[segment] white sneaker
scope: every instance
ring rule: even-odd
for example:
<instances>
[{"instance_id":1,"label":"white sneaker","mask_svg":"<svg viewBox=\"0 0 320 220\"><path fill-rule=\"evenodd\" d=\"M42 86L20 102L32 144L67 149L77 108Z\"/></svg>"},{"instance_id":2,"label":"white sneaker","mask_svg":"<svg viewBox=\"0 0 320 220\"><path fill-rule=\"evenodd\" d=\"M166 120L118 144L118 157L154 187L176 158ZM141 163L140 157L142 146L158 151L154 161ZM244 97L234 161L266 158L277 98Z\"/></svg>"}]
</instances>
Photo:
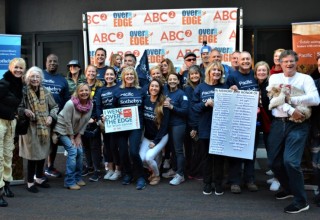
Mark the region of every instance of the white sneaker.
<instances>
[{"instance_id":1,"label":"white sneaker","mask_svg":"<svg viewBox=\"0 0 320 220\"><path fill-rule=\"evenodd\" d=\"M110 178L114 173L114 171L113 170L109 170L109 172L108 170L104 177L105 180L110 180Z\"/></svg>"},{"instance_id":2,"label":"white sneaker","mask_svg":"<svg viewBox=\"0 0 320 220\"><path fill-rule=\"evenodd\" d=\"M113 180L111 181L118 180L121 176L121 171L117 170L111 175L113 176L110 176L109 180Z\"/></svg>"},{"instance_id":3,"label":"white sneaker","mask_svg":"<svg viewBox=\"0 0 320 220\"><path fill-rule=\"evenodd\" d=\"M275 177L274 180L271 185L270 187L270 191L278 191L280 187L280 183L279 182Z\"/></svg>"},{"instance_id":4,"label":"white sneaker","mask_svg":"<svg viewBox=\"0 0 320 220\"><path fill-rule=\"evenodd\" d=\"M268 170L266 173L266 175L273 176L271 175L275 175L274 174L272 170Z\"/></svg>"},{"instance_id":5,"label":"white sneaker","mask_svg":"<svg viewBox=\"0 0 320 220\"><path fill-rule=\"evenodd\" d=\"M67 158L68 154L68 153L65 149L64 153L64 157L65 155Z\"/></svg>"},{"instance_id":6,"label":"white sneaker","mask_svg":"<svg viewBox=\"0 0 320 220\"><path fill-rule=\"evenodd\" d=\"M165 159L163 165L164 170L165 169L169 169L170 167L170 159Z\"/></svg>"},{"instance_id":7,"label":"white sneaker","mask_svg":"<svg viewBox=\"0 0 320 220\"><path fill-rule=\"evenodd\" d=\"M171 178L175 176L176 174L176 172L171 169L169 170L165 173L162 173L162 177L165 178Z\"/></svg>"},{"instance_id":8,"label":"white sneaker","mask_svg":"<svg viewBox=\"0 0 320 220\"><path fill-rule=\"evenodd\" d=\"M180 174L176 174L172 180L170 182L171 185L178 185L185 181L184 177L179 175Z\"/></svg>"},{"instance_id":9,"label":"white sneaker","mask_svg":"<svg viewBox=\"0 0 320 220\"><path fill-rule=\"evenodd\" d=\"M276 178L271 178L266 181L268 185L269 184L272 184L275 179Z\"/></svg>"}]
</instances>

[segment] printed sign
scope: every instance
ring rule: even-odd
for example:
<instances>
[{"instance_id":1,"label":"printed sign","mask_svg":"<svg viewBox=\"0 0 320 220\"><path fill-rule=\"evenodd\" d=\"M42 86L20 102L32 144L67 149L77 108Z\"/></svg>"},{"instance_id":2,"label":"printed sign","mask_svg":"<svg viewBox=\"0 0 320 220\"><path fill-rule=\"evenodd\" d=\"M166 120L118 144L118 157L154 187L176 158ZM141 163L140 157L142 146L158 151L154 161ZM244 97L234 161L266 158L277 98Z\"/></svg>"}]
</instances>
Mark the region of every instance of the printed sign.
<instances>
[{"instance_id":1,"label":"printed sign","mask_svg":"<svg viewBox=\"0 0 320 220\"><path fill-rule=\"evenodd\" d=\"M136 106L132 106L134 107L129 107L117 108L107 109L103 110L103 114L105 118L105 133L109 133L122 131L138 129L140 128L140 124L138 112L138 107Z\"/></svg>"},{"instance_id":2,"label":"printed sign","mask_svg":"<svg viewBox=\"0 0 320 220\"><path fill-rule=\"evenodd\" d=\"M230 55L235 49L236 44L237 18L237 8L199 8L197 9L175 9L153 10L89 12L87 14L89 41L90 59L92 64L94 64L94 53L97 48L102 47L107 50L107 60L110 61L111 56L116 53L123 56L127 53L133 53L139 60L145 50L147 50L149 62L151 66L158 64L164 58L169 58L177 68L183 64L183 56L188 52L194 52L197 56L199 65L201 62L200 49L204 40L213 48L220 50L223 55L223 62L230 65Z\"/></svg>"},{"instance_id":3,"label":"printed sign","mask_svg":"<svg viewBox=\"0 0 320 220\"><path fill-rule=\"evenodd\" d=\"M253 159L254 146L257 114L258 99L259 91L239 90L237 93L227 89L215 89L214 101L214 105L210 138L209 153L214 154L227 156L248 159Z\"/></svg>"},{"instance_id":4,"label":"printed sign","mask_svg":"<svg viewBox=\"0 0 320 220\"><path fill-rule=\"evenodd\" d=\"M8 70L9 63L13 58L17 58L21 57L21 36L19 35L4 35L0 34L0 79L2 78L4 73Z\"/></svg>"}]
</instances>

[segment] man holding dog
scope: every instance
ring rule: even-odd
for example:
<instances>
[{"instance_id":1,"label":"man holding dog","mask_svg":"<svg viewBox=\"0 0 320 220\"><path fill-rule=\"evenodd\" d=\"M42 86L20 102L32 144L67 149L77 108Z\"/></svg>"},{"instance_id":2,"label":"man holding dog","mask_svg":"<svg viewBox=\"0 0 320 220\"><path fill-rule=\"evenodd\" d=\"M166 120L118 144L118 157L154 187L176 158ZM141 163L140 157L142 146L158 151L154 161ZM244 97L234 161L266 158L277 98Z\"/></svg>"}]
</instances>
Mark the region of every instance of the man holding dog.
<instances>
[{"instance_id":1,"label":"man holding dog","mask_svg":"<svg viewBox=\"0 0 320 220\"><path fill-rule=\"evenodd\" d=\"M283 73L271 75L268 85L283 84L292 88L295 87L300 90L304 91L304 95L292 97L288 94L285 103L278 106L272 109L273 120L268 140L268 163L275 175L278 179L283 189L275 195L276 199L282 199L293 198L293 202L283 209L287 213L297 213L308 210L309 206L307 202L306 193L304 189L304 177L300 167L305 145L308 137L309 127L309 121L305 120L305 115L294 107L299 104L306 106L315 106L319 105L319 94L312 78L308 75L296 71L298 56L293 50L284 50L279 57ZM298 123L289 120L290 115L296 121L300 120L304 122Z\"/></svg>"}]
</instances>

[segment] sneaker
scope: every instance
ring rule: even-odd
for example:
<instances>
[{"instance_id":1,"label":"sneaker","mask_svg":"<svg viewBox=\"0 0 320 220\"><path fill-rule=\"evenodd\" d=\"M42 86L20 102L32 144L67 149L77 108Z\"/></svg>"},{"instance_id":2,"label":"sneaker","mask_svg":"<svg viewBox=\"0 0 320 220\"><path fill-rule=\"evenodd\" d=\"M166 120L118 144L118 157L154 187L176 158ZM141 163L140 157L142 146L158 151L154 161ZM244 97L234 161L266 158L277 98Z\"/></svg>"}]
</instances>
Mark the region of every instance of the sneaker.
<instances>
[{"instance_id":1,"label":"sneaker","mask_svg":"<svg viewBox=\"0 0 320 220\"><path fill-rule=\"evenodd\" d=\"M78 186L85 186L86 184L83 180L79 180L77 183Z\"/></svg>"},{"instance_id":2,"label":"sneaker","mask_svg":"<svg viewBox=\"0 0 320 220\"><path fill-rule=\"evenodd\" d=\"M224 191L222 186L220 185L216 185L215 188L215 195L219 196L224 194Z\"/></svg>"},{"instance_id":3,"label":"sneaker","mask_svg":"<svg viewBox=\"0 0 320 220\"><path fill-rule=\"evenodd\" d=\"M234 194L240 194L241 192L241 187L240 186L235 184L236 185L231 185L231 192Z\"/></svg>"},{"instance_id":4,"label":"sneaker","mask_svg":"<svg viewBox=\"0 0 320 220\"><path fill-rule=\"evenodd\" d=\"M101 178L100 177L96 171L89 179L90 182L99 182L97 181Z\"/></svg>"},{"instance_id":5,"label":"sneaker","mask_svg":"<svg viewBox=\"0 0 320 220\"><path fill-rule=\"evenodd\" d=\"M151 178L149 184L151 185L155 185L159 184L160 180L160 176L153 176L152 179Z\"/></svg>"},{"instance_id":6,"label":"sneaker","mask_svg":"<svg viewBox=\"0 0 320 220\"><path fill-rule=\"evenodd\" d=\"M176 172L172 169L169 170L165 173L162 174L162 177L165 178L171 178L175 176L176 174Z\"/></svg>"},{"instance_id":7,"label":"sneaker","mask_svg":"<svg viewBox=\"0 0 320 220\"><path fill-rule=\"evenodd\" d=\"M171 186L172 185L178 185L185 181L185 180L184 176L182 176L178 174L176 174L173 179L169 182Z\"/></svg>"},{"instance_id":8,"label":"sneaker","mask_svg":"<svg viewBox=\"0 0 320 220\"><path fill-rule=\"evenodd\" d=\"M256 184L254 183L247 183L247 187L250 192L257 192L258 190L258 188Z\"/></svg>"},{"instance_id":9,"label":"sneaker","mask_svg":"<svg viewBox=\"0 0 320 220\"><path fill-rule=\"evenodd\" d=\"M121 176L121 171L117 170L110 176L109 180L110 180L114 181L119 179Z\"/></svg>"},{"instance_id":10,"label":"sneaker","mask_svg":"<svg viewBox=\"0 0 320 220\"><path fill-rule=\"evenodd\" d=\"M268 170L267 172L266 170L266 175L270 176L274 175L273 171L272 170Z\"/></svg>"},{"instance_id":11,"label":"sneaker","mask_svg":"<svg viewBox=\"0 0 320 220\"><path fill-rule=\"evenodd\" d=\"M288 206L284 208L284 212L288 213L293 214L299 213L303 211L307 211L309 209L309 205L306 203L301 205L297 205L292 203L293 204L291 204Z\"/></svg>"},{"instance_id":12,"label":"sneaker","mask_svg":"<svg viewBox=\"0 0 320 220\"><path fill-rule=\"evenodd\" d=\"M82 176L86 176L90 174L94 173L94 168L92 167L84 167L81 174Z\"/></svg>"},{"instance_id":13,"label":"sneaker","mask_svg":"<svg viewBox=\"0 0 320 220\"><path fill-rule=\"evenodd\" d=\"M280 187L280 184L278 180L276 179L275 178L270 187L270 191L278 191Z\"/></svg>"},{"instance_id":14,"label":"sneaker","mask_svg":"<svg viewBox=\"0 0 320 220\"><path fill-rule=\"evenodd\" d=\"M122 183L122 185L129 185L132 181L132 176L126 174L123 178Z\"/></svg>"},{"instance_id":15,"label":"sneaker","mask_svg":"<svg viewBox=\"0 0 320 220\"><path fill-rule=\"evenodd\" d=\"M203 188L203 194L206 195L211 195L212 193L212 185L207 183L206 183Z\"/></svg>"},{"instance_id":16,"label":"sneaker","mask_svg":"<svg viewBox=\"0 0 320 220\"><path fill-rule=\"evenodd\" d=\"M139 177L137 180L136 188L137 190L141 190L145 188L146 186L146 182L144 178L143 177Z\"/></svg>"},{"instance_id":17,"label":"sneaker","mask_svg":"<svg viewBox=\"0 0 320 220\"><path fill-rule=\"evenodd\" d=\"M66 187L71 190L79 190L82 188L78 185L76 184L74 185Z\"/></svg>"},{"instance_id":18,"label":"sneaker","mask_svg":"<svg viewBox=\"0 0 320 220\"><path fill-rule=\"evenodd\" d=\"M110 178L114 173L114 171L113 170L109 170L109 172L108 170L104 177L105 180L109 180Z\"/></svg>"},{"instance_id":19,"label":"sneaker","mask_svg":"<svg viewBox=\"0 0 320 220\"><path fill-rule=\"evenodd\" d=\"M276 178L271 178L266 181L268 185L269 184L273 184L272 183L275 179Z\"/></svg>"},{"instance_id":20,"label":"sneaker","mask_svg":"<svg viewBox=\"0 0 320 220\"><path fill-rule=\"evenodd\" d=\"M275 196L277 200L281 200L289 198L291 198L294 196L291 194L287 193L283 191L281 191L277 193L276 192Z\"/></svg>"},{"instance_id":21,"label":"sneaker","mask_svg":"<svg viewBox=\"0 0 320 220\"><path fill-rule=\"evenodd\" d=\"M163 165L164 170L165 169L169 169L170 167L170 159L165 159Z\"/></svg>"},{"instance_id":22,"label":"sneaker","mask_svg":"<svg viewBox=\"0 0 320 220\"><path fill-rule=\"evenodd\" d=\"M61 177L61 173L55 168L47 168L45 171L45 175L49 176L56 177L56 178Z\"/></svg>"},{"instance_id":23,"label":"sneaker","mask_svg":"<svg viewBox=\"0 0 320 220\"><path fill-rule=\"evenodd\" d=\"M49 182L49 180L47 176L43 173L43 177L42 175L41 180L43 180L43 182ZM35 174L34 177L35 182L37 178Z\"/></svg>"}]
</instances>

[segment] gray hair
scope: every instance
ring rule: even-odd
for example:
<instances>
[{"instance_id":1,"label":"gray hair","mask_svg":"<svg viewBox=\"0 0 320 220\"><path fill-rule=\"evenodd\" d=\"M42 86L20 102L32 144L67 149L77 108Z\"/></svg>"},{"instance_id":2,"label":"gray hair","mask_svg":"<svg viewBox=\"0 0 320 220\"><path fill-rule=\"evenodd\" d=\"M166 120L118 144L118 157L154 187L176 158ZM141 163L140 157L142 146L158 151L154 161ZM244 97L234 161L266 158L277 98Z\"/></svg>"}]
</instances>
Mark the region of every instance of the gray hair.
<instances>
[{"instance_id":1,"label":"gray hair","mask_svg":"<svg viewBox=\"0 0 320 220\"><path fill-rule=\"evenodd\" d=\"M44 78L43 72L42 69L38 68L40 67L34 66L30 68L29 68L27 72L26 71L25 80L26 85L29 85L30 83L30 79L31 73L35 72L39 74L40 76L40 85L41 85Z\"/></svg>"}]
</instances>

